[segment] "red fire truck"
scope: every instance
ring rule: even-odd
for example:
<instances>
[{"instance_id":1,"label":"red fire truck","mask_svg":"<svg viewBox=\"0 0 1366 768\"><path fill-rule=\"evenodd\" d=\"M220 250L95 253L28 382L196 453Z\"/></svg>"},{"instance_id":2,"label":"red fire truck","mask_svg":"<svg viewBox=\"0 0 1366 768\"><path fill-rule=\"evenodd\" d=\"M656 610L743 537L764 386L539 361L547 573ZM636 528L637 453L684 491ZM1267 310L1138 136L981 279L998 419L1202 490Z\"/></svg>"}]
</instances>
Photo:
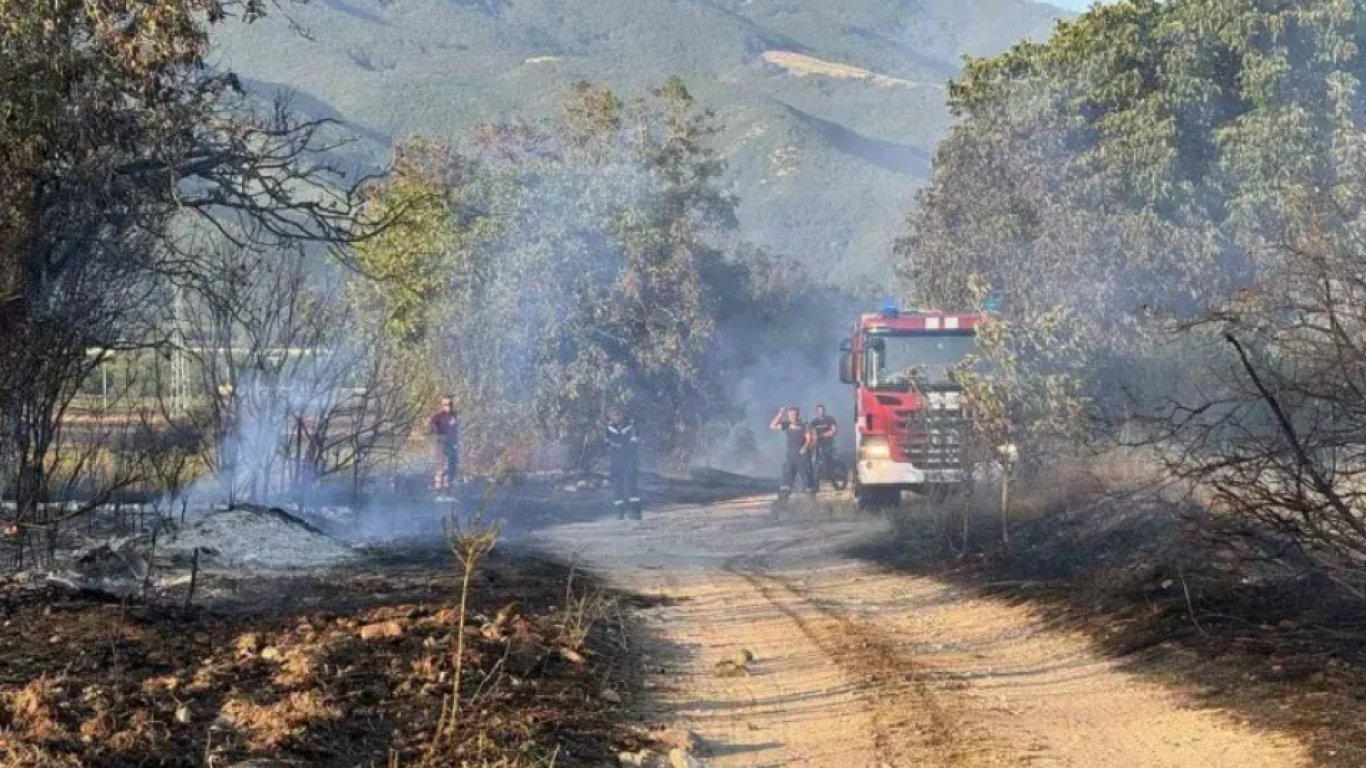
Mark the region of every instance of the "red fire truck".
<instances>
[{"instance_id":1,"label":"red fire truck","mask_svg":"<svg viewBox=\"0 0 1366 768\"><path fill-rule=\"evenodd\" d=\"M891 304L877 314L862 314L852 336L841 344L840 379L855 388L854 431L857 443L853 475L855 495L861 508L897 505L903 490L930 492L949 489L969 479L963 460L962 442L968 430L967 399L949 374L972 350L979 315L924 311L901 311Z\"/></svg>"}]
</instances>

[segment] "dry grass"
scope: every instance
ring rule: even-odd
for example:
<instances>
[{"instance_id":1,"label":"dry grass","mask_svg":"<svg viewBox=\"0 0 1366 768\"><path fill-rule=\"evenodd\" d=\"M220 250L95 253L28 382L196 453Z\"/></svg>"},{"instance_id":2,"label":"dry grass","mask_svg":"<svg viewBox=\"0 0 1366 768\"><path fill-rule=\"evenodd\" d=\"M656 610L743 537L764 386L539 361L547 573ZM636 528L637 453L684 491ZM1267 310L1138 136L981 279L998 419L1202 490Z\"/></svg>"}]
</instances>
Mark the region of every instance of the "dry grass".
<instances>
[{"instance_id":1,"label":"dry grass","mask_svg":"<svg viewBox=\"0 0 1366 768\"><path fill-rule=\"evenodd\" d=\"M56 710L62 694L56 682L47 676L40 676L19 689L0 693L0 703L5 721L5 726L29 741L42 741L53 737L62 731Z\"/></svg>"},{"instance_id":2,"label":"dry grass","mask_svg":"<svg viewBox=\"0 0 1366 768\"><path fill-rule=\"evenodd\" d=\"M308 728L324 722L335 721L341 717L341 710L336 704L325 701L322 694L314 690L290 692L277 701L261 704L242 698L231 698L222 705L220 716L246 734L248 747L254 751L275 751L301 737Z\"/></svg>"},{"instance_id":3,"label":"dry grass","mask_svg":"<svg viewBox=\"0 0 1366 768\"><path fill-rule=\"evenodd\" d=\"M571 581L566 596L566 604L560 613L557 640L561 648L577 653L583 651L594 627L608 616L618 605L615 599L599 590L585 590L580 594L574 594Z\"/></svg>"}]
</instances>

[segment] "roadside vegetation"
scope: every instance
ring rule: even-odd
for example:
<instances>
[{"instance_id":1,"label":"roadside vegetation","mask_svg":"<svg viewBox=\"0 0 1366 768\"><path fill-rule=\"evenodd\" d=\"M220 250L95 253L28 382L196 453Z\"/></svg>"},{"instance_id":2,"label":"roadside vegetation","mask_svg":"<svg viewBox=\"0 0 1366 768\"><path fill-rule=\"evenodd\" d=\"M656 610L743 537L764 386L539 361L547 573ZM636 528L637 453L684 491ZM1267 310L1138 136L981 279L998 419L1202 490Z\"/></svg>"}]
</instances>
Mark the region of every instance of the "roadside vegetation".
<instances>
[{"instance_id":1,"label":"roadside vegetation","mask_svg":"<svg viewBox=\"0 0 1366 768\"><path fill-rule=\"evenodd\" d=\"M902 272L912 296L934 306L983 306L984 286L1000 295L1003 341L988 333L984 354L1009 353L979 388L996 444L1016 439L1022 461L1039 468L1056 464L1060 445L1076 455L1113 450L1117 462L1149 466L1152 478L1210 511L1203 528L1247 556L1360 597L1365 573L1360 423L1362 298L1363 164L1361 3L1312 2L1277 8L1232 0L1124 2L1093 9L1041 44L1024 44L997 58L973 61L951 89L958 124L938 151L934 184L923 193L900 246ZM1050 418L1084 412L1089 418Z\"/></svg>"},{"instance_id":2,"label":"roadside vegetation","mask_svg":"<svg viewBox=\"0 0 1366 768\"><path fill-rule=\"evenodd\" d=\"M516 449L515 463L550 462L585 468L601 451L594 437L611 404L628 404L659 454L684 453L697 446L708 420L725 416L733 397L724 373L752 344L736 336L724 348L718 331L731 323L760 328L760 307L780 309L785 301L773 258L738 239L734 198L722 191L715 116L696 105L682 80L673 79L637 98L626 98L605 87L581 82L565 99L555 119L489 125L455 141L411 138L398 148L394 176L376 190L372 206L378 218L407 209L421 214L358 247L362 270L377 277L371 300L382 307L387 331L431 379L453 387L476 455ZM505 435L510 418L529 427L511 447Z\"/></svg>"},{"instance_id":3,"label":"roadside vegetation","mask_svg":"<svg viewBox=\"0 0 1366 768\"><path fill-rule=\"evenodd\" d=\"M956 555L967 581L1000 583L1002 593L1035 601L1123 654L1141 650L1219 690L1250 692L1243 703L1267 714L1293 700L1294 724L1317 734L1321 758L1354 764L1351 692L1360 681L1366 586L1362 426L1364 169L1362 2L1267 3L1239 0L1126 1L1094 7L1041 43L1023 43L1002 56L971 61L950 89L956 125L937 151L932 185L922 192L897 249L903 285L918 304L985 307L987 295L999 300L968 385L980 407L978 459L995 490L1003 476L1016 478L1008 543L995 521L1004 502L987 492L939 510L944 533L927 536L920 521L910 525L922 546ZM1173 648L1216 663L1194 673ZM1018 450L1018 465L1004 466L998 449L1010 443Z\"/></svg>"}]
</instances>

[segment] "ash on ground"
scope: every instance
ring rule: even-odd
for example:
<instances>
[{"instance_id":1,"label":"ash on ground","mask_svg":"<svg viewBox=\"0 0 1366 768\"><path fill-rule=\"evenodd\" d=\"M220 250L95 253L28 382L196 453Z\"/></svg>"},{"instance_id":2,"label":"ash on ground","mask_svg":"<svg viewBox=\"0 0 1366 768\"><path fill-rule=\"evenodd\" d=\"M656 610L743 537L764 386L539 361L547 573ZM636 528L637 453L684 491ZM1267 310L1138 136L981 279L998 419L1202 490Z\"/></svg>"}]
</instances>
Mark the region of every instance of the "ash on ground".
<instances>
[{"instance_id":1,"label":"ash on ground","mask_svg":"<svg viewBox=\"0 0 1366 768\"><path fill-rule=\"evenodd\" d=\"M302 518L273 506L242 505L209 512L181 526L163 519L154 538L150 531L131 535L90 536L74 529L46 562L4 578L0 584L32 588L53 587L68 591L101 593L118 598L146 595L148 590L183 586L190 582L193 570L238 578L273 573L300 573L352 565L364 559L366 552L334 538Z\"/></svg>"},{"instance_id":2,"label":"ash on ground","mask_svg":"<svg viewBox=\"0 0 1366 768\"><path fill-rule=\"evenodd\" d=\"M357 550L329 536L301 519L275 508L244 506L213 513L171 534L165 541L157 543L158 559L164 557L179 563L188 563L198 548L201 567L262 570L284 570L330 568L354 562L361 557Z\"/></svg>"}]
</instances>

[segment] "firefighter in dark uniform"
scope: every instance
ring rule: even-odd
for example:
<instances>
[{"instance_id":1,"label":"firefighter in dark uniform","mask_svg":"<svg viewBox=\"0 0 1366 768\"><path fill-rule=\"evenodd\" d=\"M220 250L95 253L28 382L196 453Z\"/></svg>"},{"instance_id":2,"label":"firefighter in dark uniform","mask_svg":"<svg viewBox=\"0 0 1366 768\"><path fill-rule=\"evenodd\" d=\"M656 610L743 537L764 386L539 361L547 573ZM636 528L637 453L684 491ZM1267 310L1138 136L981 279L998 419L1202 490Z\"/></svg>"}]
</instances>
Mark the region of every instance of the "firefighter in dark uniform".
<instances>
[{"instance_id":1,"label":"firefighter in dark uniform","mask_svg":"<svg viewBox=\"0 0 1366 768\"><path fill-rule=\"evenodd\" d=\"M828 473L830 461L834 458L835 438L838 429L836 420L832 416L828 415L823 404L817 404L816 409L816 417L811 420L808 425L810 431L814 434L813 469L812 475L815 487L819 487L822 478L815 467L822 464ZM819 464L815 459L820 459Z\"/></svg>"},{"instance_id":2,"label":"firefighter in dark uniform","mask_svg":"<svg viewBox=\"0 0 1366 768\"><path fill-rule=\"evenodd\" d=\"M801 419L798 406L789 406L784 409L780 409L769 425L771 430L784 432L786 436L786 450L783 467L779 498L783 500L787 499L791 493L796 480L799 475L808 494L815 495L816 489L812 475L811 454L815 441L815 435Z\"/></svg>"},{"instance_id":3,"label":"firefighter in dark uniform","mask_svg":"<svg viewBox=\"0 0 1366 768\"><path fill-rule=\"evenodd\" d=\"M638 489L638 462L639 434L633 420L620 408L611 408L605 431L605 439L609 454L614 507L620 519L626 519L628 515L634 519L641 519L642 504Z\"/></svg>"}]
</instances>

